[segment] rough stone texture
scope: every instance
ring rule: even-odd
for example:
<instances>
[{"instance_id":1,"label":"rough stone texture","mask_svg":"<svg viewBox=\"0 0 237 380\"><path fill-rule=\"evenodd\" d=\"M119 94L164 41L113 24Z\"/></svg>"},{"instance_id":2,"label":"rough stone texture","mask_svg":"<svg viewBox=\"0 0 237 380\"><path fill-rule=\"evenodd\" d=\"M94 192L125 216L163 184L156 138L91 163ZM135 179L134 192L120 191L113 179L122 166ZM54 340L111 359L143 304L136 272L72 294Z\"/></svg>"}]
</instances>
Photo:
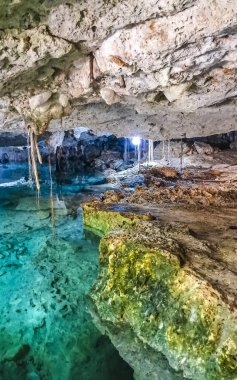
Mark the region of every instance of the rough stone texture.
<instances>
[{"instance_id":1,"label":"rough stone texture","mask_svg":"<svg viewBox=\"0 0 237 380\"><path fill-rule=\"evenodd\" d=\"M95 308L94 314L99 327L107 333L123 355L134 368L137 379L173 379L188 378L198 380L220 379L225 380L236 379L237 372L236 361L237 338L236 321L236 308L228 306L228 299L222 297L220 292L211 284L210 277L213 270L204 257L209 249L208 244L191 235L188 229L180 224L172 224L134 219L132 226L130 216L125 222L126 215L115 211L112 224L113 228L118 220L117 229L102 239L100 247L100 258L101 268L100 275L90 295ZM99 209L94 210L85 206L84 217L86 223L101 230L107 231L111 228L112 212L108 211L108 218L104 209L98 219ZM217 275L219 264L215 261L215 270ZM191 261L185 262L186 252ZM209 277L204 275L205 270L210 273ZM118 229L124 223L123 229Z\"/></svg>"},{"instance_id":2,"label":"rough stone texture","mask_svg":"<svg viewBox=\"0 0 237 380\"><path fill-rule=\"evenodd\" d=\"M129 145L131 156L128 161L123 159L124 147L124 138L118 138L112 134L99 136L84 128L76 128L78 129L67 131L57 131L53 133L46 132L37 138L38 147L41 155L42 161L48 163L50 156L51 163L55 163L57 175L61 173L76 173L88 171L93 172L103 172L112 168L114 173L124 170L134 163L134 148L131 143ZM29 142L26 134L15 133L11 132L0 133L0 163L21 162L27 163L29 158L28 154L29 152L28 146ZM38 98L32 100L38 102ZM46 97L51 96L46 93Z\"/></svg>"},{"instance_id":3,"label":"rough stone texture","mask_svg":"<svg viewBox=\"0 0 237 380\"><path fill-rule=\"evenodd\" d=\"M128 136L139 134L147 138L162 139L208 135L220 132L235 130L237 117L236 108L237 84L236 80L237 60L237 4L235 0L210 0L207 5L205 0L183 0L113 1L51 1L23 0L15 2L2 0L0 4L0 109L0 129L5 130L13 130L24 129L24 124L29 124L39 133L50 125L51 130L68 129L85 126L98 131L110 131L115 134ZM33 109L29 108L29 100L36 96L42 97L47 91L53 94L47 101Z\"/></svg>"}]
</instances>

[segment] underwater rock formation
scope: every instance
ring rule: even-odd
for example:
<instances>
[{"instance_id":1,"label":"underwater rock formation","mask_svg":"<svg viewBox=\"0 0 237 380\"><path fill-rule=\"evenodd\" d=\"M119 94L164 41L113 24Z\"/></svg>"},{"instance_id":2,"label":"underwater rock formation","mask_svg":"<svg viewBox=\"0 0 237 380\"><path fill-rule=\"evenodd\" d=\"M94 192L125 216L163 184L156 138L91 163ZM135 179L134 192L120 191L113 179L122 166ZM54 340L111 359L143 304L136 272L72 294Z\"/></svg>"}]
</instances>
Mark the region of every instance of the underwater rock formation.
<instances>
[{"instance_id":1,"label":"underwater rock formation","mask_svg":"<svg viewBox=\"0 0 237 380\"><path fill-rule=\"evenodd\" d=\"M235 0L210 0L207 5L206 0L192 0L106 1L68 1L56 0L52 1L26 0L15 1L1 0L0 8L0 130L23 130L29 124L36 133L41 133L49 127L52 131L74 129L79 125L99 131L107 130L120 136L130 136L136 134L156 140L207 135L234 130L236 125L236 104L237 88L236 79L237 59L236 46L237 4Z\"/></svg>"},{"instance_id":2,"label":"underwater rock formation","mask_svg":"<svg viewBox=\"0 0 237 380\"><path fill-rule=\"evenodd\" d=\"M146 220L140 215L129 216L124 213L108 211L103 206L95 205L84 205L84 223L103 232L114 230L103 237L100 246L100 275L90 294L94 319L101 330L107 334L123 356L135 370L135 379L182 379L183 377L198 380L235 379L237 374L236 356L237 348L237 318L236 307L228 296L231 292L227 288L224 296L222 285L216 286L218 275L221 279L223 269L218 260L214 265L204 257L208 254L208 243L200 240L191 235L188 229L179 223L165 224L159 221ZM216 280L210 278L215 271Z\"/></svg>"}]
</instances>

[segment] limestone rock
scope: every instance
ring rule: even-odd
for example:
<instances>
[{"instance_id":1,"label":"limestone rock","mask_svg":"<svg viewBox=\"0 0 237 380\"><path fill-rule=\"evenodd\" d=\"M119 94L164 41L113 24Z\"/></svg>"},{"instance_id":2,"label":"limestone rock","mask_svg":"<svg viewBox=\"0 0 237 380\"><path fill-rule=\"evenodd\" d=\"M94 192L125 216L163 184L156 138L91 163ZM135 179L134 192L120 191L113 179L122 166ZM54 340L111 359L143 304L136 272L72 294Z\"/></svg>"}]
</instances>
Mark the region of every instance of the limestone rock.
<instances>
[{"instance_id":1,"label":"limestone rock","mask_svg":"<svg viewBox=\"0 0 237 380\"><path fill-rule=\"evenodd\" d=\"M111 105L119 102L120 101L120 97L111 89L107 88L102 88L100 91L100 93L105 102L109 105Z\"/></svg>"},{"instance_id":2,"label":"limestone rock","mask_svg":"<svg viewBox=\"0 0 237 380\"><path fill-rule=\"evenodd\" d=\"M100 275L90 295L94 306L94 313L101 329L107 333L129 362L140 375L139 379L156 379L163 375L165 379L175 379L188 378L198 380L210 380L216 378L235 379L237 371L235 356L237 344L236 316L236 306L228 307L233 298L235 284L230 285L231 268L226 269L229 273L223 276L223 267L215 262L215 270L212 266L212 258L209 251L210 247L203 241L193 237L186 226L172 223L168 225L158 221L146 221L141 214L121 213L96 204L84 206L84 223L103 232L115 230L104 237L100 245ZM141 354L151 359L147 366L140 360ZM226 290L224 299L221 295L222 285ZM137 346L132 352L127 347ZM184 254L188 261L184 263ZM188 265L190 259L193 265Z\"/></svg>"},{"instance_id":3,"label":"limestone rock","mask_svg":"<svg viewBox=\"0 0 237 380\"><path fill-rule=\"evenodd\" d=\"M55 154L57 147L62 145L64 139L64 135L65 135L63 131L59 131L52 134L51 134L47 141L48 144L53 150Z\"/></svg>"},{"instance_id":4,"label":"limestone rock","mask_svg":"<svg viewBox=\"0 0 237 380\"><path fill-rule=\"evenodd\" d=\"M60 94L59 97L59 102L63 107L67 107L68 103L69 103L69 99L68 99L67 95L63 94Z\"/></svg>"},{"instance_id":5,"label":"limestone rock","mask_svg":"<svg viewBox=\"0 0 237 380\"><path fill-rule=\"evenodd\" d=\"M34 96L29 99L29 104L32 111L36 109L37 107L41 106L49 100L52 95L53 94L49 91L47 91L42 93L41 93Z\"/></svg>"},{"instance_id":6,"label":"limestone rock","mask_svg":"<svg viewBox=\"0 0 237 380\"><path fill-rule=\"evenodd\" d=\"M213 154L214 149L213 148L212 146L206 143L202 142L194 142L194 146L198 153L199 154L204 154L209 155Z\"/></svg>"},{"instance_id":7,"label":"limestone rock","mask_svg":"<svg viewBox=\"0 0 237 380\"><path fill-rule=\"evenodd\" d=\"M107 167L104 161L99 158L96 158L95 161L94 165L95 169L99 171L103 171L106 170Z\"/></svg>"},{"instance_id":8,"label":"limestone rock","mask_svg":"<svg viewBox=\"0 0 237 380\"><path fill-rule=\"evenodd\" d=\"M116 171L120 171L125 169L124 160L120 159L118 160L112 161L110 164L110 168L116 170Z\"/></svg>"},{"instance_id":9,"label":"limestone rock","mask_svg":"<svg viewBox=\"0 0 237 380\"><path fill-rule=\"evenodd\" d=\"M207 4L205 0L187 0L109 1L92 2L83 0L79 2L56 0L51 4L34 0L29 8L27 0L19 2L5 2L0 7L0 81L0 105L5 104L0 109L1 130L6 131L24 129L24 120L34 120L39 133L48 127L52 130L68 129L83 126L98 132L110 132L120 136L130 136L138 134L142 137L157 140L173 138L205 136L236 129L236 108L237 88L236 79L237 61L236 42L237 4L235 0L212 0ZM50 91L53 95L53 103L57 101L59 105L50 104L40 105L40 115L35 115L35 109L30 109L28 99L35 95Z\"/></svg>"},{"instance_id":10,"label":"limestone rock","mask_svg":"<svg viewBox=\"0 0 237 380\"><path fill-rule=\"evenodd\" d=\"M170 87L166 89L164 89L164 94L170 103L180 98L181 96L191 85L190 83L183 83L185 84L175 85Z\"/></svg>"}]
</instances>

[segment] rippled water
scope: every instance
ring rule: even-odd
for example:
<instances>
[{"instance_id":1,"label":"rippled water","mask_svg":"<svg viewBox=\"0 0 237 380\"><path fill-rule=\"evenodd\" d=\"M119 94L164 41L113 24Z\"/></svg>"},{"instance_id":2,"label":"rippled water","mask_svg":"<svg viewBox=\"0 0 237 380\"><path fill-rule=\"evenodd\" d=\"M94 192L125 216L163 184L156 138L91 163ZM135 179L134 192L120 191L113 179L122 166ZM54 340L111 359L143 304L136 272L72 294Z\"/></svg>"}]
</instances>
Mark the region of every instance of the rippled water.
<instances>
[{"instance_id":1,"label":"rippled water","mask_svg":"<svg viewBox=\"0 0 237 380\"><path fill-rule=\"evenodd\" d=\"M83 230L82 216L79 204L85 195L102 189L103 178L94 176L80 176L72 178L58 178L53 187L54 197L55 231L52 230L52 212L49 199L48 167L44 167L41 172L42 187L39 205L36 201L35 190L27 186L27 166L0 166L0 380L109 380L132 379L132 372L106 337L102 336L93 324L90 316L87 311L87 294L98 273L98 240L96 236Z\"/></svg>"}]
</instances>

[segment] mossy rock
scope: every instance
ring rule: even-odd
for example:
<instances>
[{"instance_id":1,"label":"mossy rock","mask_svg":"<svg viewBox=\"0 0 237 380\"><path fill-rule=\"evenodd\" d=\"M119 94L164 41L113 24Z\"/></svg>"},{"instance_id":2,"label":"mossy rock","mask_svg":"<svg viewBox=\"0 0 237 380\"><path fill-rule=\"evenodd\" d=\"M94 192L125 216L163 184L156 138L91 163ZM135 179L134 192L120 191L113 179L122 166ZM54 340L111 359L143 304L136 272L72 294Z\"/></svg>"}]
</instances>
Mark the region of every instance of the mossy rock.
<instances>
[{"instance_id":1,"label":"mossy rock","mask_svg":"<svg viewBox=\"0 0 237 380\"><path fill-rule=\"evenodd\" d=\"M144 220L149 220L153 218L150 215L144 214L125 213L116 211L109 210L97 204L90 204L86 203L82 205L83 209L83 219L85 227L89 227L102 234L105 234L112 230L116 228L123 228L134 227L139 221Z\"/></svg>"},{"instance_id":2,"label":"mossy rock","mask_svg":"<svg viewBox=\"0 0 237 380\"><path fill-rule=\"evenodd\" d=\"M126 239L126 232L117 232L104 237L101 241L100 248L101 271L98 279L91 293L91 297L97 309L99 316L104 323L111 323L116 326L129 326L139 339L158 353L162 353L168 360L171 367L178 371L182 371L185 377L197 380L217 380L237 379L237 364L236 360L237 346L237 315L222 300L219 294L205 281L200 278L188 267L181 267L178 257L159 247L152 248ZM110 229L107 224L106 230Z\"/></svg>"},{"instance_id":3,"label":"mossy rock","mask_svg":"<svg viewBox=\"0 0 237 380\"><path fill-rule=\"evenodd\" d=\"M99 318L106 331L112 331L111 325L119 332L129 328L137 338L138 344L137 356L146 347L157 353L157 360L163 355L174 370L174 378L180 378L181 372L185 378L200 380L237 380L237 313L220 294L210 283L190 268L189 263L181 264L180 256L182 256L180 245L175 242L175 229L159 227L159 223L149 221L150 216L125 213L114 211L109 207L99 203L83 205L85 225L89 226L106 235L100 241L100 273L96 283L91 291L90 296ZM158 364L157 373L153 373L152 379L160 378ZM136 366L135 371L140 371ZM155 363L152 368L156 368Z\"/></svg>"}]
</instances>

